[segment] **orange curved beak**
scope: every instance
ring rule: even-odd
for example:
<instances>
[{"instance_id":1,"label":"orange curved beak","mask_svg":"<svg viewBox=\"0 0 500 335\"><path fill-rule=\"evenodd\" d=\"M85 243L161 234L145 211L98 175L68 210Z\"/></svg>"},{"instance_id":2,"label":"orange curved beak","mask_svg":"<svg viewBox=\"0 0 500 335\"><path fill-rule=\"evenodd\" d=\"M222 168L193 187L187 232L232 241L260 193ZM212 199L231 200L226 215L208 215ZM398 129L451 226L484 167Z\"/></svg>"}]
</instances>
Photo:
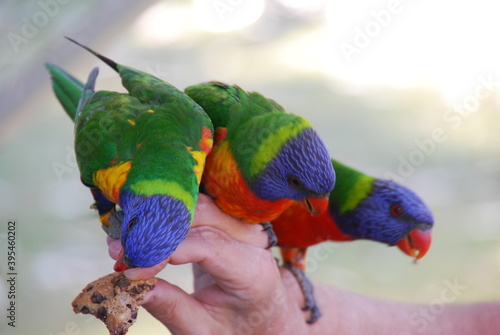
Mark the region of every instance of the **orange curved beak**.
<instances>
[{"instance_id":1,"label":"orange curved beak","mask_svg":"<svg viewBox=\"0 0 500 335\"><path fill-rule=\"evenodd\" d=\"M420 259L425 256L430 247L431 243L431 230L423 231L416 229L407 234L408 236L399 241L396 245L406 254L412 257L416 260Z\"/></svg>"},{"instance_id":2,"label":"orange curved beak","mask_svg":"<svg viewBox=\"0 0 500 335\"><path fill-rule=\"evenodd\" d=\"M300 204L314 216L319 215L323 213L327 210L329 201L329 197L328 196L321 198L307 197L300 201Z\"/></svg>"},{"instance_id":3,"label":"orange curved beak","mask_svg":"<svg viewBox=\"0 0 500 335\"><path fill-rule=\"evenodd\" d=\"M124 261L124 249L122 248L119 254L113 269L117 272L121 272L125 270L129 269L129 267Z\"/></svg>"}]
</instances>

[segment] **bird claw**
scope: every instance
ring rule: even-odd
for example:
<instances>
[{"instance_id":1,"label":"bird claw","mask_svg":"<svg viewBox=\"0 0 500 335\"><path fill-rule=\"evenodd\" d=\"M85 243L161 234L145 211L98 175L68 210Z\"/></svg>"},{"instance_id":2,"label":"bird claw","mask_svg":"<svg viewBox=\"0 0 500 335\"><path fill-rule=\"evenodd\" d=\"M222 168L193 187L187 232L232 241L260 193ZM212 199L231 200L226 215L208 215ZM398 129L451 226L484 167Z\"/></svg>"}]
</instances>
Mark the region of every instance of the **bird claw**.
<instances>
[{"instance_id":1,"label":"bird claw","mask_svg":"<svg viewBox=\"0 0 500 335\"><path fill-rule=\"evenodd\" d=\"M270 222L262 222L264 223L260 223L260 224L265 232L267 233L268 237L268 245L265 249L269 249L275 246L277 246L276 245L278 241L277 237Z\"/></svg>"},{"instance_id":2,"label":"bird claw","mask_svg":"<svg viewBox=\"0 0 500 335\"><path fill-rule=\"evenodd\" d=\"M316 303L317 302L314 302L315 306L312 307L308 309L302 308L306 311L309 310L310 312L310 318L306 321L308 324L312 324L316 322L322 315L322 314L319 308Z\"/></svg>"},{"instance_id":3,"label":"bird claw","mask_svg":"<svg viewBox=\"0 0 500 335\"><path fill-rule=\"evenodd\" d=\"M103 225L101 226L106 233L110 238L116 239L120 239L121 235L122 226L123 220L123 215L124 217L123 211L119 210L108 218L108 226Z\"/></svg>"},{"instance_id":4,"label":"bird claw","mask_svg":"<svg viewBox=\"0 0 500 335\"><path fill-rule=\"evenodd\" d=\"M312 283L303 270L289 263L285 263L284 267L291 271L291 272L297 281L304 295L305 300L305 304L302 308L303 311L310 311L310 317L306 322L310 324L317 322L316 321L320 318L322 314L317 304L316 300L314 296L314 287Z\"/></svg>"}]
</instances>

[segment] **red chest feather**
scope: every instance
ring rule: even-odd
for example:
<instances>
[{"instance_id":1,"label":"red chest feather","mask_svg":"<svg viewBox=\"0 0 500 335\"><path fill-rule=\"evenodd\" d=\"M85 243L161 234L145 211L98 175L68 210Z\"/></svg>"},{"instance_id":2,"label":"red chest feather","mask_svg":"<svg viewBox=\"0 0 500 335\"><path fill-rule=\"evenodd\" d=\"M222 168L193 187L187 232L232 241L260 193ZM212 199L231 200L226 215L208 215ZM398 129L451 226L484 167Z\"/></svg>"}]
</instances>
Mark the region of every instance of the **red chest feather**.
<instances>
[{"instance_id":1,"label":"red chest feather","mask_svg":"<svg viewBox=\"0 0 500 335\"><path fill-rule=\"evenodd\" d=\"M354 239L342 233L330 216L328 210L317 216L313 216L298 203L294 203L291 207L286 210L281 216L272 222L274 231L278 238L278 245L286 247L306 248L325 241L348 241Z\"/></svg>"},{"instance_id":2,"label":"red chest feather","mask_svg":"<svg viewBox=\"0 0 500 335\"><path fill-rule=\"evenodd\" d=\"M217 205L225 212L235 217L240 218L249 223L257 223L271 221L276 218L294 202L292 200L286 199L275 201L270 201L264 200L256 196L249 188L238 168L238 167L229 149L229 142L222 140L216 140L217 144L210 153L207 158L205 170L203 176L202 183L205 189L214 199Z\"/></svg>"}]
</instances>

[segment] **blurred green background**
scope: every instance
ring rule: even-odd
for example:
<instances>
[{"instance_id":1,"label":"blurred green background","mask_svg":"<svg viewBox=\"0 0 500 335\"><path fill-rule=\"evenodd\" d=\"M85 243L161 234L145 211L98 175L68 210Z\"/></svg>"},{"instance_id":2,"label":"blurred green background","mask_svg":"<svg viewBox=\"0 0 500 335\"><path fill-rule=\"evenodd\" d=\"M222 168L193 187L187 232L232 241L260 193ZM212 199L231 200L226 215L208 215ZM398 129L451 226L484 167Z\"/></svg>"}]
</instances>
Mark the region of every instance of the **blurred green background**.
<instances>
[{"instance_id":1,"label":"blurred green background","mask_svg":"<svg viewBox=\"0 0 500 335\"><path fill-rule=\"evenodd\" d=\"M500 197L500 48L497 41L500 28L495 5L489 1L351 1L301 0L97 1L43 0L39 1L0 1L0 97L0 296L1 334L108 334L100 322L88 316L74 315L69 304L79 291L90 281L111 271L112 264L96 214L88 208L92 201L90 193L80 182L73 154L72 124L53 96L44 62L56 63L83 80L95 65L101 69L96 88L123 91L116 74L93 56L62 38L68 35L121 63L149 72L181 88L207 80L218 80L237 84L247 90L256 90L281 103L291 112L308 117L324 139L333 157L378 177L390 177L417 191L432 209L436 219L431 250L417 265L395 248L364 241L319 246L309 252L309 274L314 280L371 296L426 304L439 314L442 293L449 281L466 287L455 294L457 303L500 299ZM7 221L17 221L17 328L8 327L5 316L7 303ZM191 266L168 266L159 276L187 290L192 290ZM168 333L159 323L143 311L129 334Z\"/></svg>"}]
</instances>

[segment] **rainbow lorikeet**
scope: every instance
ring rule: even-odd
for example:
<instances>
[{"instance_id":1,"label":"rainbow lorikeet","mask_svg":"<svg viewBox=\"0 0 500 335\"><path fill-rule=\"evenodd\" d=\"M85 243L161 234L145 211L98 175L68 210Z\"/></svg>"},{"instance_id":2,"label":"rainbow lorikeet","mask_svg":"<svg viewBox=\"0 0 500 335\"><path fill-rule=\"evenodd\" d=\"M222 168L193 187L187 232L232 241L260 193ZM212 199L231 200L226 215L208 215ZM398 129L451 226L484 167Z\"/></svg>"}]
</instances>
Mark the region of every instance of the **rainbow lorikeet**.
<instances>
[{"instance_id":1,"label":"rainbow lorikeet","mask_svg":"<svg viewBox=\"0 0 500 335\"><path fill-rule=\"evenodd\" d=\"M129 67L117 64L111 60L83 46L117 71L128 94L108 91L94 92L94 84L98 73L97 68L93 70L86 85L82 88L78 81L53 65L46 65L52 75L54 91L69 115L75 119L75 150L82 181L91 191L104 228L114 222L120 222L123 251L115 265L115 270L120 271L129 267L151 267L166 259L186 236L192 221L205 160L212 146L213 127L210 120L201 107L185 94L169 84L151 75ZM123 217L117 217L116 205L121 206ZM79 91L81 96L77 109L74 103Z\"/></svg>"},{"instance_id":2,"label":"rainbow lorikeet","mask_svg":"<svg viewBox=\"0 0 500 335\"><path fill-rule=\"evenodd\" d=\"M217 159L209 159L205 168L204 176L210 171L209 177L203 177L203 187L211 195L220 194L224 196L215 197L218 205L228 213L254 223L266 222L275 217L295 201L288 199L280 199L284 197L300 200L302 205L310 212L318 213L326 209L328 201L328 194L334 183L335 175L329 159L324 163L327 153L322 142L311 128L307 121L297 116L285 113L282 107L256 93L251 93L251 99L246 99L243 106L238 100L238 96L229 91L213 97L216 99L231 97L217 111L217 100L214 105L208 106L208 100L203 103L212 110L211 116L219 126L217 133L218 144L222 141L227 145L226 137L229 127L231 135L242 130L250 134L248 138L261 140L252 142L233 135L240 142L237 153L242 153L241 149L247 150L255 147L274 131L278 139L286 139L287 126L295 132L303 132L302 136L290 141L278 158L273 160L259 184L253 183L259 195L254 195L248 187L232 157L226 157L230 152L219 149ZM60 68L50 64L49 68L54 78L53 82L56 95L70 117L73 117L76 104L75 98L79 98L83 84ZM241 128L236 126L223 127L230 115L225 115L230 107L233 114L231 119L233 123L241 121L253 112L255 119L251 118ZM273 173L282 166L290 163L294 159L303 160L302 165L296 163L281 172L281 181L273 180L275 182L267 185L266 181L274 178ZM189 88L188 92L202 93L201 88L206 89L211 87L204 84ZM250 161L243 155L237 155L243 166L249 169ZM272 230L264 224L270 236L270 245L274 244ZM273 194L265 195L274 187L283 187L285 190L278 190ZM218 183L228 177L229 183L221 187ZM247 93L236 87L242 96L248 97ZM305 154L300 151L300 145L309 150ZM309 184L321 191L308 190ZM273 111L273 117L269 119L267 110ZM314 178L323 176L324 178L315 183ZM268 142L275 142L276 137L267 139ZM271 127L266 126L268 122L275 122ZM252 167L255 171L255 165L263 163L258 161ZM259 117L259 113L264 114L267 118ZM218 90L224 86L212 86ZM306 183L302 185L300 179L304 179ZM264 200L258 197L263 194ZM224 195L228 190L232 193ZM242 111L242 106L248 109ZM260 156L266 156L264 151ZM209 93L223 93L214 91ZM314 162L317 157L321 158Z\"/></svg>"},{"instance_id":3,"label":"rainbow lorikeet","mask_svg":"<svg viewBox=\"0 0 500 335\"><path fill-rule=\"evenodd\" d=\"M326 209L329 194L334 187L335 175L327 150L323 142L307 120L294 114L288 113L278 103L255 92L247 92L236 86L232 86L219 82L208 82L189 87L184 91L202 107L212 120L215 131L214 148L208 156L201 184L202 190L214 198L215 203L226 213L250 223L264 223L274 220L295 201L300 202L308 212L318 213Z\"/></svg>"},{"instance_id":4,"label":"rainbow lorikeet","mask_svg":"<svg viewBox=\"0 0 500 335\"><path fill-rule=\"evenodd\" d=\"M416 194L407 188L392 181L379 179L362 173L334 160L331 160L337 174L337 183L329 198L329 209L318 216L312 216L296 203L290 207L277 219L272 222L284 263L292 271L299 281L306 295L306 308L312 311L312 321L320 315L312 294L312 286L304 275L306 251L308 247L326 241L350 241L358 239L366 239L380 242L392 246L396 245L404 252L410 256L419 259L425 255L431 245L431 231L434 221L431 211Z\"/></svg>"}]
</instances>

